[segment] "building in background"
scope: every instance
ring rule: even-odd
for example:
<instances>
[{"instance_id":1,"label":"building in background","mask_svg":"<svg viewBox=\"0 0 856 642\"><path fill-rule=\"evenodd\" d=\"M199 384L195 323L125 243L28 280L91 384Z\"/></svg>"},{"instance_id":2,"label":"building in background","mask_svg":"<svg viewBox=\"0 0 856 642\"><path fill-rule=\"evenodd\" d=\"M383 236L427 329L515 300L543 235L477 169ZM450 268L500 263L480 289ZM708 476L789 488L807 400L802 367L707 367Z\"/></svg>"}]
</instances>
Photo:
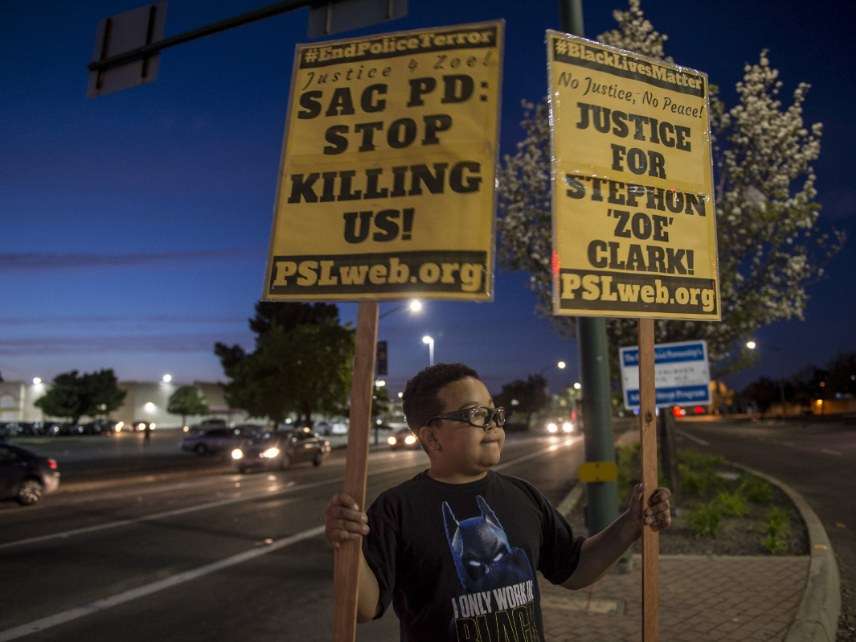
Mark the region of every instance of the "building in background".
<instances>
[{"instance_id":1,"label":"building in background","mask_svg":"<svg viewBox=\"0 0 856 642\"><path fill-rule=\"evenodd\" d=\"M111 419L123 421L127 424L138 421L154 422L159 428L181 428L181 416L168 413L167 408L170 397L183 383L158 381L154 382L120 381L118 386L127 393L121 407L109 414ZM0 382L0 422L36 422L48 419L34 404L47 390L51 384L15 381ZM229 408L219 383L197 381L192 384L200 390L205 399L210 411L203 417L187 416L187 422L191 425L207 417L224 418L229 424L247 421L247 414L243 411Z\"/></svg>"}]
</instances>

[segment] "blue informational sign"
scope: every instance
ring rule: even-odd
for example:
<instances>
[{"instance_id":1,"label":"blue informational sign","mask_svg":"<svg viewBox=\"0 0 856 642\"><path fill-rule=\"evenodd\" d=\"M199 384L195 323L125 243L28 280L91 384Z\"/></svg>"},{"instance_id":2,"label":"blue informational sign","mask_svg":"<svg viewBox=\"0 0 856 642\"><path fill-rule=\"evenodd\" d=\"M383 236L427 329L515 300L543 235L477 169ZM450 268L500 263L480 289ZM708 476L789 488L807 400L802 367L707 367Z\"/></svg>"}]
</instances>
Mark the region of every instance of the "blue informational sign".
<instances>
[{"instance_id":1,"label":"blue informational sign","mask_svg":"<svg viewBox=\"0 0 856 642\"><path fill-rule=\"evenodd\" d=\"M655 371L656 403L657 407L700 405L708 405L711 401L709 384L710 380L707 346L704 340L655 344ZM638 346L620 348L620 359L624 404L627 409L637 411L640 405L639 392L639 355Z\"/></svg>"}]
</instances>

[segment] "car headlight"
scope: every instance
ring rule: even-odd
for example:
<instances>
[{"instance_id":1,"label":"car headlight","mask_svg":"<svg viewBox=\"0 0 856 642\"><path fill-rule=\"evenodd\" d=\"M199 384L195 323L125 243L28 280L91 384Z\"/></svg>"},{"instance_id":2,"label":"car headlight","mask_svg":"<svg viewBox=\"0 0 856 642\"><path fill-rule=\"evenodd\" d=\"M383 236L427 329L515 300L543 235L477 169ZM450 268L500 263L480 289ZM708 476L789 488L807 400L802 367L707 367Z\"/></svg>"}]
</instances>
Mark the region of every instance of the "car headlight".
<instances>
[{"instance_id":1,"label":"car headlight","mask_svg":"<svg viewBox=\"0 0 856 642\"><path fill-rule=\"evenodd\" d=\"M153 430L155 430L157 426L158 425L154 422L153 421L150 425L150 429Z\"/></svg>"},{"instance_id":2,"label":"car headlight","mask_svg":"<svg viewBox=\"0 0 856 642\"><path fill-rule=\"evenodd\" d=\"M124 426L125 425L123 421L119 421L115 426L115 431L117 432L121 432L121 431Z\"/></svg>"},{"instance_id":3,"label":"car headlight","mask_svg":"<svg viewBox=\"0 0 856 642\"><path fill-rule=\"evenodd\" d=\"M397 441L395 437L391 436L389 438L388 436L387 443L391 446L392 446L396 445Z\"/></svg>"},{"instance_id":4,"label":"car headlight","mask_svg":"<svg viewBox=\"0 0 856 642\"><path fill-rule=\"evenodd\" d=\"M406 445L412 445L416 443L417 439L414 435L407 435L404 440Z\"/></svg>"},{"instance_id":5,"label":"car headlight","mask_svg":"<svg viewBox=\"0 0 856 642\"><path fill-rule=\"evenodd\" d=\"M562 424L562 431L565 433L569 433L573 432L574 428L573 423L569 421L564 421Z\"/></svg>"},{"instance_id":6,"label":"car headlight","mask_svg":"<svg viewBox=\"0 0 856 642\"><path fill-rule=\"evenodd\" d=\"M275 447L271 447L261 452L261 457L270 459L275 458L279 456L280 452L279 448Z\"/></svg>"},{"instance_id":7,"label":"car headlight","mask_svg":"<svg viewBox=\"0 0 856 642\"><path fill-rule=\"evenodd\" d=\"M245 456L242 450L238 448L231 450L231 458L236 461L241 459Z\"/></svg>"},{"instance_id":8,"label":"car headlight","mask_svg":"<svg viewBox=\"0 0 856 642\"><path fill-rule=\"evenodd\" d=\"M552 434L554 434L558 432L558 427L556 423L554 422L549 422L547 425L547 431Z\"/></svg>"}]
</instances>

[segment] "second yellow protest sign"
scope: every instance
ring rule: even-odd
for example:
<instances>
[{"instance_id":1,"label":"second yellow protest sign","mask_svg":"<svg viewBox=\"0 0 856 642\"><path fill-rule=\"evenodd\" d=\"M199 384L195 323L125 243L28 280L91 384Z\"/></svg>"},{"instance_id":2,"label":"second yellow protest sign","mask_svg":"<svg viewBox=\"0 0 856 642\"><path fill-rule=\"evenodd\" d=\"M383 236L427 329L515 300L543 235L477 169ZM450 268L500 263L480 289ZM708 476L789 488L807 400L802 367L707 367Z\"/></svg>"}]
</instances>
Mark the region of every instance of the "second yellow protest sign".
<instances>
[{"instance_id":1,"label":"second yellow protest sign","mask_svg":"<svg viewBox=\"0 0 856 642\"><path fill-rule=\"evenodd\" d=\"M484 301L492 296L494 194L503 35L502 21L385 34L297 47L269 258L263 297L268 300L347 300L399 298L411 296Z\"/></svg>"},{"instance_id":2,"label":"second yellow protest sign","mask_svg":"<svg viewBox=\"0 0 856 642\"><path fill-rule=\"evenodd\" d=\"M553 125L553 308L556 315L667 318L717 320L721 318L709 125L708 82L704 73L659 61L563 33L547 31L550 114Z\"/></svg>"}]
</instances>

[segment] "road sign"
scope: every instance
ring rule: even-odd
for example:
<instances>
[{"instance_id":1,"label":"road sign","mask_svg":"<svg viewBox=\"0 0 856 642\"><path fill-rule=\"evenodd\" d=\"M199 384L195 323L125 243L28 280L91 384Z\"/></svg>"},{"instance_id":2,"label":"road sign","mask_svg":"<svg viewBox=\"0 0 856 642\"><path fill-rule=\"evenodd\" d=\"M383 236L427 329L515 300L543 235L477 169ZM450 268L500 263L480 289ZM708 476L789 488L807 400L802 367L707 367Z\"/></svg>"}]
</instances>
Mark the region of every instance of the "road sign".
<instances>
[{"instance_id":1,"label":"road sign","mask_svg":"<svg viewBox=\"0 0 856 642\"><path fill-rule=\"evenodd\" d=\"M711 403L709 384L710 380L707 346L704 340L657 344L654 348L655 356L655 371L656 403L657 407L704 405ZM639 350L636 346L620 348L619 354L621 369L623 395L625 408L638 411L639 407Z\"/></svg>"},{"instance_id":2,"label":"road sign","mask_svg":"<svg viewBox=\"0 0 856 642\"><path fill-rule=\"evenodd\" d=\"M492 297L495 191L503 22L492 22L384 34L297 46L269 258L263 296L267 300L375 300L413 297L487 301Z\"/></svg>"},{"instance_id":3,"label":"road sign","mask_svg":"<svg viewBox=\"0 0 856 642\"><path fill-rule=\"evenodd\" d=\"M553 310L556 315L720 320L707 77L705 73L656 60L571 35L548 31L549 102L552 127Z\"/></svg>"},{"instance_id":4,"label":"road sign","mask_svg":"<svg viewBox=\"0 0 856 642\"><path fill-rule=\"evenodd\" d=\"M94 61L101 61L152 44L156 41L163 39L166 13L166 2L162 2L136 8L99 21L97 31ZM88 97L94 97L155 81L159 66L159 54L155 53L147 57L104 70L89 71Z\"/></svg>"},{"instance_id":5,"label":"road sign","mask_svg":"<svg viewBox=\"0 0 856 642\"><path fill-rule=\"evenodd\" d=\"M336 0L335 2L325 1L313 3L310 7L307 33L308 37L318 37L330 35L344 31L348 31L403 17L407 14L408 6L407 0Z\"/></svg>"}]
</instances>

